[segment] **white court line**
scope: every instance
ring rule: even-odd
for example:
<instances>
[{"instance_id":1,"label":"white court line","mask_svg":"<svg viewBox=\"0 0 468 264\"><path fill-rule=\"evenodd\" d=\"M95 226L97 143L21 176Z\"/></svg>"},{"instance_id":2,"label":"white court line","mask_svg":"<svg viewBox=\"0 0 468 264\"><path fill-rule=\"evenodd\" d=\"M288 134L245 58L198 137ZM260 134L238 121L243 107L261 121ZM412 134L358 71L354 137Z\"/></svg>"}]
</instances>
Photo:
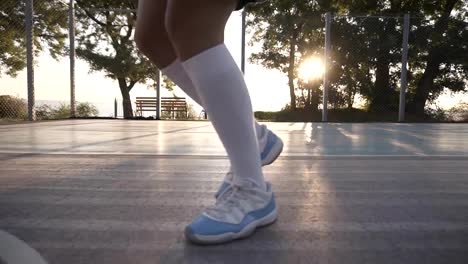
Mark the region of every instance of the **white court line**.
<instances>
[{"instance_id":1,"label":"white court line","mask_svg":"<svg viewBox=\"0 0 468 264\"><path fill-rule=\"evenodd\" d=\"M70 219L57 219L49 218L45 219L6 217L8 218L0 218L0 227L5 228L47 229L53 230L84 231L127 231L132 232L136 231L163 232L181 231L188 223L169 221L158 221L158 219L150 221L133 221L88 219L84 220ZM301 220L295 220L281 221L274 223L274 229L278 231L309 232L386 232L401 231L424 232L436 232L440 231L451 232L468 231L468 223L441 221L437 222L337 222L325 221L305 222Z\"/></svg>"},{"instance_id":2,"label":"white court line","mask_svg":"<svg viewBox=\"0 0 468 264\"><path fill-rule=\"evenodd\" d=\"M291 179L285 179L278 176L270 175L267 171L264 176L273 182L278 184L283 183L295 184L302 183L308 186L315 183L319 183L325 181L329 183L380 183L384 184L403 183L419 183L423 184L428 182L441 184L454 183L468 183L468 177L459 173L453 173L453 175L460 175L460 178L434 178L434 176L446 173L439 172L429 175L433 177L425 179L421 176L419 178L389 177L382 178L374 177L352 177L352 174L347 177L338 177L335 175L341 175L348 176L346 172L338 173L339 172L318 173L315 175L306 173L297 175L297 178ZM139 182L148 182L148 184L163 183L171 183L177 185L204 184L219 184L222 180L222 174L219 174L215 177L178 177L177 175L169 176L130 176L126 177L110 175L106 176L93 175L77 176L72 176L64 174L53 175L49 174L18 176L17 173L12 175L0 175L0 179L16 180L23 179L29 179L31 183L38 179L47 180L86 181L90 183L98 181L107 182L130 181L134 183ZM411 172L404 172L406 176L411 176ZM415 175L426 175L424 172ZM388 173L380 173L383 175L388 175ZM379 176L379 173L374 174ZM362 172L363 174L368 172Z\"/></svg>"},{"instance_id":3,"label":"white court line","mask_svg":"<svg viewBox=\"0 0 468 264\"><path fill-rule=\"evenodd\" d=\"M404 250L466 250L466 245L461 244L449 244L442 242L435 241L413 242L404 242L400 243L377 241L367 244L352 244L346 241L330 241L325 240L321 241L302 241L299 243L292 243L288 241L260 241L260 243L249 243L237 244L227 247L209 247L210 253L219 252L237 252L241 254L246 251L250 251L254 250L255 252L279 250L325 251L329 254L329 250L347 250L361 251L366 250L379 251ZM75 250L79 249L84 250L110 250L137 251L150 251L161 250L168 253L175 250L182 251L189 253L192 249L195 254L196 248L191 248L184 243L169 241L162 243L160 241L130 242L94 242L90 243L84 242L52 242L46 241L41 242L31 243L35 248L42 249L50 249Z\"/></svg>"},{"instance_id":4,"label":"white court line","mask_svg":"<svg viewBox=\"0 0 468 264\"><path fill-rule=\"evenodd\" d=\"M190 198L186 197L171 197L167 198L161 197L135 198L94 197L77 197L77 195L72 196L54 195L29 195L19 196L16 194L2 194L0 197L0 204L7 204L62 205L98 205L121 206L168 206L175 207L183 205L186 206L207 206L213 203L214 198L209 196L194 197ZM443 199L439 198L430 200L409 198L391 198L386 197L376 200L375 198L369 199L334 199L332 200L322 199L311 201L311 199L304 197L281 197L279 196L276 203L281 206L296 206L307 207L330 206L386 206L398 206L402 207L409 206L468 206L468 200L462 200L453 198L449 199Z\"/></svg>"},{"instance_id":5,"label":"white court line","mask_svg":"<svg viewBox=\"0 0 468 264\"><path fill-rule=\"evenodd\" d=\"M88 152L82 151L67 152L50 150L52 151L33 151L35 152L16 150L0 150L0 154L9 154L36 155L57 155L80 156L90 156L88 155L97 156L140 156L144 157L167 158L192 159L228 159L227 155L211 154L191 154L187 155L166 153L152 153L130 152ZM455 158L468 159L468 153L464 154L429 154L425 153L417 154L322 154L318 153L310 154L304 154L282 153L279 159L286 158L308 159L311 158L348 158L352 157L361 158L412 158L410 157L419 158Z\"/></svg>"},{"instance_id":6,"label":"white court line","mask_svg":"<svg viewBox=\"0 0 468 264\"><path fill-rule=\"evenodd\" d=\"M152 193L170 193L174 192L181 193L205 193L214 192L217 190L216 186L208 186L204 189L196 188L197 189L177 188L126 188L116 187L118 188L110 187L74 187L52 186L44 186L34 185L30 186L16 185L5 185L0 186L0 190L38 190L61 191L82 191L110 192L110 193L114 192L119 193L126 192L130 193L134 192L141 193L139 192ZM468 190L461 190L451 191L431 189L423 190L412 190L390 189L368 190L334 190L326 191L303 189L304 190L292 189L285 189L281 187L277 187L274 194L290 193L294 193L299 195L310 194L361 194L419 194L464 194L468 194Z\"/></svg>"}]
</instances>

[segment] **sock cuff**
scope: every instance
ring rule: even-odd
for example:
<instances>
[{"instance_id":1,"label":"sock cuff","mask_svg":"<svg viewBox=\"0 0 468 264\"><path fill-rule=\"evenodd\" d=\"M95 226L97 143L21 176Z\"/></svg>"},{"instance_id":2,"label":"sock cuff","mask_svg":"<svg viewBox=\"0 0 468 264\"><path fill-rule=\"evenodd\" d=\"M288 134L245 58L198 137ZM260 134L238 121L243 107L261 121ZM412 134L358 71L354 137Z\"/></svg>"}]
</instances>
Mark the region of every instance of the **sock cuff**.
<instances>
[{"instance_id":1,"label":"sock cuff","mask_svg":"<svg viewBox=\"0 0 468 264\"><path fill-rule=\"evenodd\" d=\"M167 66L161 70L162 73L167 76L171 76L175 73L176 75L179 71L180 73L181 67L183 70L183 67L181 62L177 57L177 59Z\"/></svg>"},{"instance_id":2,"label":"sock cuff","mask_svg":"<svg viewBox=\"0 0 468 264\"><path fill-rule=\"evenodd\" d=\"M193 72L203 71L205 74L209 74L213 72L217 72L224 69L229 68L229 63L232 62L237 67L232 56L224 43L208 49L182 62L183 66L188 73ZM219 63L220 61L224 62L224 67L220 68Z\"/></svg>"}]
</instances>

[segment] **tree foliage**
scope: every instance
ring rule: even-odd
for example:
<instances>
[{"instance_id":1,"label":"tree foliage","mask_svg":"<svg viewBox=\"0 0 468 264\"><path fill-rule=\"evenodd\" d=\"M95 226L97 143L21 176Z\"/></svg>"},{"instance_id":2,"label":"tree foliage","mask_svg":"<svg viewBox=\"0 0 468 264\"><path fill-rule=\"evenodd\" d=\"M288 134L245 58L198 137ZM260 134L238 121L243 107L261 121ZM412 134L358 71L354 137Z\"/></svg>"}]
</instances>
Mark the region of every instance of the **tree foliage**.
<instances>
[{"instance_id":1,"label":"tree foliage","mask_svg":"<svg viewBox=\"0 0 468 264\"><path fill-rule=\"evenodd\" d=\"M61 104L55 107L47 104L44 104L36 107L36 115L38 120L64 119L68 119L70 116L71 109L69 104ZM76 117L86 118L89 117L96 117L99 113L96 107L92 104L88 102L78 102L76 108Z\"/></svg>"},{"instance_id":2,"label":"tree foliage","mask_svg":"<svg viewBox=\"0 0 468 264\"><path fill-rule=\"evenodd\" d=\"M112 11L117 9L128 10L133 10L137 7L133 1L123 0L109 0L89 1L77 0L77 38L78 42L77 55L89 63L92 71L103 71L108 77L118 81L123 99L124 118L129 118L133 117L132 106L129 93L136 83L148 83L153 86L156 78L157 70L153 64L137 50L133 37L135 28L136 16L136 12L118 11Z\"/></svg>"},{"instance_id":3,"label":"tree foliage","mask_svg":"<svg viewBox=\"0 0 468 264\"><path fill-rule=\"evenodd\" d=\"M305 58L312 55L321 55L324 47L324 22L321 15L328 11L334 14L331 29L332 51L328 75L330 82L330 104L334 107L344 107L351 108L357 95L365 99L371 111L397 111L401 65L401 53L403 14L410 13L412 18L410 34L408 102L414 112L423 113L426 103L435 100L444 90L457 91L467 91L468 36L466 15L468 11L467 2L458 0L431 1L401 0L348 1L271 0L268 4L255 6L249 9L250 14L248 26L253 34L252 46L261 43L261 50L251 55L251 60L267 67L277 69L288 75L291 98L290 106L294 109L296 102L304 101L304 96L299 95L300 99L296 101L297 92L302 93L297 78L297 65Z\"/></svg>"},{"instance_id":4,"label":"tree foliage","mask_svg":"<svg viewBox=\"0 0 468 264\"><path fill-rule=\"evenodd\" d=\"M260 52L252 54L251 61L260 63L266 67L280 70L288 75L288 83L290 91L290 107L296 109L296 91L297 67L301 57L313 54L318 51L306 48L310 46L319 46L318 42L323 38L320 32L323 27L320 18L326 7L326 0L321 5L314 1L309 1L301 0L297 1L285 0L273 0L261 5L249 7L248 11L251 15L247 24L253 34L252 40L250 44L256 43L260 44L262 48Z\"/></svg>"},{"instance_id":5,"label":"tree foliage","mask_svg":"<svg viewBox=\"0 0 468 264\"><path fill-rule=\"evenodd\" d=\"M0 3L0 75L5 74L15 77L19 71L23 70L26 66L25 21L25 1L11 0L2 0ZM33 23L34 36L35 56L39 55L43 51L48 51L53 58L57 58L66 53L65 47L65 41L68 17L67 12L68 6L62 2L57 0L49 1L34 1L34 25Z\"/></svg>"},{"instance_id":6,"label":"tree foliage","mask_svg":"<svg viewBox=\"0 0 468 264\"><path fill-rule=\"evenodd\" d=\"M0 95L0 119L26 119L28 115L27 110L28 110L27 106L27 102L23 99L14 96L6 95Z\"/></svg>"}]
</instances>

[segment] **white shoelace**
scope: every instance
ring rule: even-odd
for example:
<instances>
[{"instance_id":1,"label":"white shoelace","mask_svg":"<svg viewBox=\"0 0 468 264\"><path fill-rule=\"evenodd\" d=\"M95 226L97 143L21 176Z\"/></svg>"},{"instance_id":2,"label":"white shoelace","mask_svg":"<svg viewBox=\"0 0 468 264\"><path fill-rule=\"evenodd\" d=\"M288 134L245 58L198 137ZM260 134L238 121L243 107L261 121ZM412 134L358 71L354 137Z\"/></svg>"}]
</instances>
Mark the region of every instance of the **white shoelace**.
<instances>
[{"instance_id":1,"label":"white shoelace","mask_svg":"<svg viewBox=\"0 0 468 264\"><path fill-rule=\"evenodd\" d=\"M246 213L241 203L252 199L255 194L258 190L251 186L238 186L234 184L230 186L222 193L213 206L208 207L205 213L217 219L224 219L226 215L232 212L234 208L239 208L241 212Z\"/></svg>"}]
</instances>

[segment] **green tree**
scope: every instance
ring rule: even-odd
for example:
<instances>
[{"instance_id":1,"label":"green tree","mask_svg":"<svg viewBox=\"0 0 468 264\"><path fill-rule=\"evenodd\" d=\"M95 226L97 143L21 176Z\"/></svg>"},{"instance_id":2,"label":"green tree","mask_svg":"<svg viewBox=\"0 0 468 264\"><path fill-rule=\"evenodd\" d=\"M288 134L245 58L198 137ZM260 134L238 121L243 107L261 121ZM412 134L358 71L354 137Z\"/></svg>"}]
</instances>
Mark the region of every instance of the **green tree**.
<instances>
[{"instance_id":1,"label":"green tree","mask_svg":"<svg viewBox=\"0 0 468 264\"><path fill-rule=\"evenodd\" d=\"M297 76L298 57L301 57L310 51L311 46L318 49L323 44L323 35L319 34L323 27L320 17L329 7L326 1L319 1L320 4L315 1L301 0L273 0L257 6L251 6L247 10L250 14L247 25L253 34L251 45L254 43L260 43L262 47L261 51L252 54L250 60L261 64L268 68L277 69L287 74L290 94L290 107L296 110L296 90L297 86L296 82Z\"/></svg>"},{"instance_id":2,"label":"green tree","mask_svg":"<svg viewBox=\"0 0 468 264\"><path fill-rule=\"evenodd\" d=\"M330 81L329 103L338 107L346 107L350 110L354 104L355 96L358 94L362 95L369 101L373 101L373 89L374 84L371 79L373 66L372 53L369 53L371 42L375 42L375 37L372 39L366 31L366 26L374 25L372 19L358 19L347 16L341 17L334 17L332 22L331 39L332 43L331 52L332 54L328 71L328 77Z\"/></svg>"},{"instance_id":3,"label":"green tree","mask_svg":"<svg viewBox=\"0 0 468 264\"><path fill-rule=\"evenodd\" d=\"M468 32L466 29L468 25L466 18L468 11L468 4L466 1L454 0L446 0L444 1L430 1L421 7L422 14L430 18L425 20L414 20L413 23L417 26L417 30L413 34L415 44L410 48L410 55L418 59L414 61L410 61L410 65L414 68L413 73L414 77L409 88L411 93L409 107L409 111L419 114L423 114L427 102L433 102L446 88L454 92L467 91L468 65Z\"/></svg>"},{"instance_id":4,"label":"green tree","mask_svg":"<svg viewBox=\"0 0 468 264\"><path fill-rule=\"evenodd\" d=\"M0 75L5 74L15 77L19 71L26 67L26 55L25 32L25 1L11 0L2 0L0 3ZM49 1L34 1L34 39L35 55L39 54L47 49L52 57L57 58L67 52L64 48L68 17L67 14L68 6L62 2L57 0Z\"/></svg>"},{"instance_id":5,"label":"green tree","mask_svg":"<svg viewBox=\"0 0 468 264\"><path fill-rule=\"evenodd\" d=\"M316 109L321 95L318 87L307 92L307 99L303 96L296 100L295 90L302 91L304 87L297 81L297 62L310 56L321 56L324 43L324 22L322 18L324 13L329 11L336 12L342 12L349 9L338 1L307 1L273 0L267 5L260 5L249 9L252 15L247 25L253 30L253 42L262 43L262 51L252 54L251 61L260 63L269 68L278 69L287 74L291 100L290 107L294 109L298 102L300 107L305 106L302 101L311 103L312 109ZM363 25L357 25L356 20L352 21L348 18L338 18L333 19L332 32L332 58L328 76L330 80L329 103L334 107L343 107L346 101L349 108L353 106L355 94L362 93L367 94L366 98L372 101L378 101L373 98L380 96L383 102L387 100L386 95L390 89L390 85L378 85L386 88L375 91L370 88L371 80L371 69L376 67L371 65L371 61L367 51L372 50L371 46L378 47L381 41L366 42L362 44L369 35L365 30ZM380 74L377 79L379 83L389 82L390 78L384 74ZM366 21L368 27L372 26L377 33L379 28L374 25L373 21ZM381 61L389 61L389 59L382 55ZM390 66L380 62L380 68ZM379 61L374 58L374 65ZM394 42L386 44L390 47ZM385 69L378 71L385 73ZM391 51L382 51L383 54Z\"/></svg>"},{"instance_id":6,"label":"green tree","mask_svg":"<svg viewBox=\"0 0 468 264\"><path fill-rule=\"evenodd\" d=\"M361 14L382 16L400 16L405 13L409 13L411 17L409 64L409 105L408 110L420 114L424 114L426 103L434 101L445 88L455 92L466 90L466 81L468 54L467 48L468 34L466 30L467 24L466 18L468 7L467 1L451 0L438 1L434 0L425 1L403 0L375 0L373 1L334 1L334 5L341 13L350 14ZM371 24L363 23L362 31L351 31L355 34L364 33L368 36L353 44L362 46L370 51L368 57L370 67L375 73L369 74L375 77L372 88L362 90L362 95L369 100L369 106L371 110L395 109L397 104L397 95L392 87L397 87L400 71L392 71L400 61L401 53L401 27L402 21L388 18L381 20L375 19ZM342 46L338 44L340 49L345 49L350 46ZM362 65L354 63L350 65Z\"/></svg>"},{"instance_id":7,"label":"green tree","mask_svg":"<svg viewBox=\"0 0 468 264\"><path fill-rule=\"evenodd\" d=\"M398 103L398 90L400 69L402 34L402 14L408 13L412 16L411 23L409 65L409 109L423 115L426 101L434 101L445 88L455 92L466 90L468 54L467 47L468 34L466 17L468 10L467 1L446 0L442 1L388 0L358 1L309 1L271 0L268 5L261 5L249 9L253 15L248 25L253 29L254 41L262 44L262 51L253 54L251 60L260 63L269 68L279 69L288 75L291 98L291 107L295 108L295 71L297 59L307 56L308 51L319 50L323 48L324 23L319 20L320 15L328 11L347 16L334 16L332 26L332 57L329 70L330 90L328 94L336 96L331 104L342 107L344 98L346 107L351 108L357 93L367 100L368 108L373 111L396 111ZM386 16L390 18L359 18L354 15Z\"/></svg>"},{"instance_id":8,"label":"green tree","mask_svg":"<svg viewBox=\"0 0 468 264\"><path fill-rule=\"evenodd\" d=\"M135 2L125 0L107 0L91 1L77 0L77 36L78 42L77 55L89 63L92 71L102 71L106 73L106 76L117 81L122 95L123 101L124 118L132 118L133 114L132 105L130 97L130 90L138 83L150 83L150 86L154 86L155 82L157 69L150 61L137 50L133 37L135 27L136 13L130 12L110 11L113 9L121 9L130 10L136 8ZM104 11L92 11L101 8L99 9Z\"/></svg>"},{"instance_id":9,"label":"green tree","mask_svg":"<svg viewBox=\"0 0 468 264\"><path fill-rule=\"evenodd\" d=\"M392 73L390 69L396 65L401 59L401 44L402 34L398 26L400 21L393 16L400 16L408 7L413 1L392 0L356 1L333 1L340 14L351 15L351 16L340 19L336 23L336 27L344 27L351 30L341 33L347 38L356 39L356 35L360 41L352 43L344 41L344 45L337 45L345 50L354 49L358 50L351 50L353 59L358 60L348 65L352 67L355 65L373 70L375 79L372 89L367 89L363 94L369 101L369 110L377 112L383 112L391 110L396 111L397 96L396 89L396 78L392 78ZM358 18L352 17L353 14L360 14L382 16L388 16L385 18Z\"/></svg>"}]
</instances>

